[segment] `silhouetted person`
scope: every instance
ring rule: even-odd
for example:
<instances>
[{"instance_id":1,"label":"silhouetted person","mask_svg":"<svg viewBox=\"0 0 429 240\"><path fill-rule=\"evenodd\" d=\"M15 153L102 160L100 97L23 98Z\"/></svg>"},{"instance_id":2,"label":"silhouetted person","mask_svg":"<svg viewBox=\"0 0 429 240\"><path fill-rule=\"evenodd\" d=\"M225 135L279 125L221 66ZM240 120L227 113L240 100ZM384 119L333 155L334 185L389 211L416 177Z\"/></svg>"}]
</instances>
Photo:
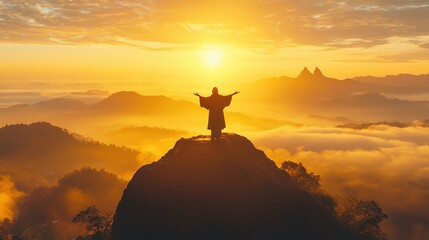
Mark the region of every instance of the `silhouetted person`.
<instances>
[{"instance_id":1,"label":"silhouetted person","mask_svg":"<svg viewBox=\"0 0 429 240\"><path fill-rule=\"evenodd\" d=\"M197 92L193 94L198 96L200 101L200 107L203 107L209 110L209 118L208 127L211 131L211 138L212 140L221 138L221 131L226 127L223 109L231 104L232 96L240 93L236 91L232 94L225 96L219 95L218 90L215 86L212 91L212 95L208 97L204 97L200 96Z\"/></svg>"}]
</instances>

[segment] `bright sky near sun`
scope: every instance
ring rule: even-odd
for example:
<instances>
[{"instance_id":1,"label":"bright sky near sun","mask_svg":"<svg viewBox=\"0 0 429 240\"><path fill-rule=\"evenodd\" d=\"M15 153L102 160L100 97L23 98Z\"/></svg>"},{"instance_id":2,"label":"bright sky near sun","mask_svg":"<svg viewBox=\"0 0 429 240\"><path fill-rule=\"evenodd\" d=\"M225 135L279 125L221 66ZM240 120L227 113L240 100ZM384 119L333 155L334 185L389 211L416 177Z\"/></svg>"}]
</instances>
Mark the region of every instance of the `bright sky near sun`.
<instances>
[{"instance_id":1,"label":"bright sky near sun","mask_svg":"<svg viewBox=\"0 0 429 240\"><path fill-rule=\"evenodd\" d=\"M206 49L208 50L204 50L204 56L206 64L210 67L214 67L212 68L218 67L222 59L221 58L221 50L219 49Z\"/></svg>"},{"instance_id":2,"label":"bright sky near sun","mask_svg":"<svg viewBox=\"0 0 429 240\"><path fill-rule=\"evenodd\" d=\"M0 0L0 81L62 81L81 82L138 81L147 80L174 83L180 81L194 82L209 81L253 81L266 77L284 75L295 77L305 65L311 69L317 66L327 75L341 79L358 75L382 75L404 73L420 74L429 73L429 3L423 0L393 1L384 0L376 1L353 0L347 1L270 1L266 0L208 1L192 0L182 1L160 0L151 1L123 0L65 1L49 0L25 2L16 0Z\"/></svg>"}]
</instances>

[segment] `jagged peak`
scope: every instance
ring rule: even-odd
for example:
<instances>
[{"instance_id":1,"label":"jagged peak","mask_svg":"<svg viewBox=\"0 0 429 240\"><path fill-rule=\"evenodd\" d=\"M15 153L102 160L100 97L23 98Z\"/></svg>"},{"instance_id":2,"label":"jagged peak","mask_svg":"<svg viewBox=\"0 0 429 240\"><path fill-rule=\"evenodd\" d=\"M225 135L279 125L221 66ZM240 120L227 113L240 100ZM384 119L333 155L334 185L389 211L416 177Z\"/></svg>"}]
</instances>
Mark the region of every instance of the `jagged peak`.
<instances>
[{"instance_id":1,"label":"jagged peak","mask_svg":"<svg viewBox=\"0 0 429 240\"><path fill-rule=\"evenodd\" d=\"M325 77L322 72L318 67L316 67L313 73L313 76L316 78L323 78Z\"/></svg>"},{"instance_id":2,"label":"jagged peak","mask_svg":"<svg viewBox=\"0 0 429 240\"><path fill-rule=\"evenodd\" d=\"M309 71L307 67L304 67L304 68L301 72L297 78L299 79L304 78L312 78L313 76L313 74Z\"/></svg>"}]
</instances>

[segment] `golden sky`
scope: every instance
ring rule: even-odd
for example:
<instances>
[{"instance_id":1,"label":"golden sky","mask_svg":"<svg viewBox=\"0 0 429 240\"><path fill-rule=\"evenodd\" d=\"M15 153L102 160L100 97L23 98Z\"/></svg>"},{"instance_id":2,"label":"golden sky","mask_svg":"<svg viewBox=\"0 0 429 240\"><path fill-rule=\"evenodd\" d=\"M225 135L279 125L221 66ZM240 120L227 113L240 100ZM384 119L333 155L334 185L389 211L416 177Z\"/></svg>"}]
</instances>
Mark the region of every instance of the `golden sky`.
<instances>
[{"instance_id":1,"label":"golden sky","mask_svg":"<svg viewBox=\"0 0 429 240\"><path fill-rule=\"evenodd\" d=\"M179 81L196 82L217 79L224 81L254 81L260 78L281 75L296 76L305 65L311 69L318 66L326 75L342 79L359 75L382 75L405 73L420 74L429 73L429 2L425 0L351 0L347 1L315 0L300 1L266 0L205 1L197 0L90 0L69 1L63 0L36 0L30 1L0 0L0 81L79 81L83 82L134 81Z\"/></svg>"}]
</instances>

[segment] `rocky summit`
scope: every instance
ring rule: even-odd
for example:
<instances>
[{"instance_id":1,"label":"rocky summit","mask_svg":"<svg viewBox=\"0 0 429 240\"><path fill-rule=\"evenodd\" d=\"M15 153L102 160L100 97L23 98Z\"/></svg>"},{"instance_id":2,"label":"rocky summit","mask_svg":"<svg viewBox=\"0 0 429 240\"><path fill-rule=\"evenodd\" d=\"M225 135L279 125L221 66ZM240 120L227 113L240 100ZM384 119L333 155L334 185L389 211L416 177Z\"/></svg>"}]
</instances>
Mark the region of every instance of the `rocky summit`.
<instances>
[{"instance_id":1,"label":"rocky summit","mask_svg":"<svg viewBox=\"0 0 429 240\"><path fill-rule=\"evenodd\" d=\"M113 240L154 239L265 239L345 239L344 232L333 214L318 203L312 197L297 186L287 173L277 167L274 162L267 158L263 151L259 150L246 138L235 134L224 134L220 140L212 142L208 136L200 136L187 139L180 139L170 151L158 161L140 168L134 175L123 194L115 213L112 234Z\"/></svg>"}]
</instances>

